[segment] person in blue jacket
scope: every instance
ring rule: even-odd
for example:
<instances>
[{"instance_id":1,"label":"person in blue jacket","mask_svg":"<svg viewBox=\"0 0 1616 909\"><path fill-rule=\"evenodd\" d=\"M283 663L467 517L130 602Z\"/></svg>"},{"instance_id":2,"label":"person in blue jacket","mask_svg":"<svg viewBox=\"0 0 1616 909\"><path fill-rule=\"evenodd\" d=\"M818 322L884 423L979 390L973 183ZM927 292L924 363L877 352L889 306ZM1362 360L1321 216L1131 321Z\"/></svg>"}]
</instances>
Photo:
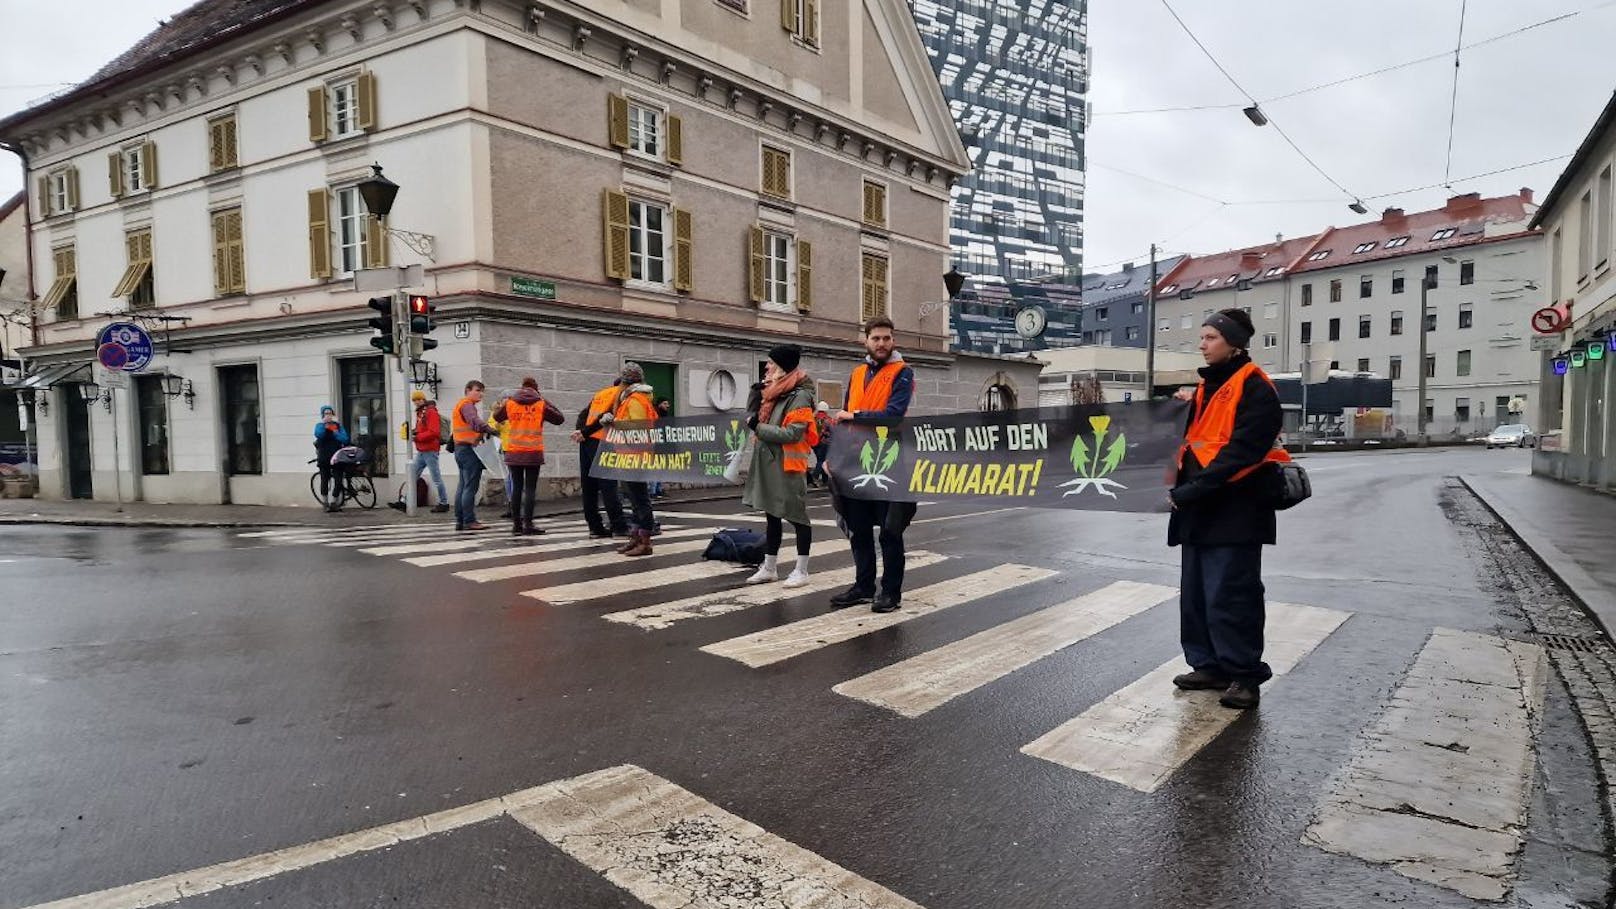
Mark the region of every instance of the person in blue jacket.
<instances>
[{"instance_id":1,"label":"person in blue jacket","mask_svg":"<svg viewBox=\"0 0 1616 909\"><path fill-rule=\"evenodd\" d=\"M327 511L334 512L338 510L330 491L331 482L335 469L331 463L332 455L350 443L350 437L345 428L338 422L335 409L329 404L322 406L319 421L315 424L313 432L316 460L320 476L320 492Z\"/></svg>"}]
</instances>

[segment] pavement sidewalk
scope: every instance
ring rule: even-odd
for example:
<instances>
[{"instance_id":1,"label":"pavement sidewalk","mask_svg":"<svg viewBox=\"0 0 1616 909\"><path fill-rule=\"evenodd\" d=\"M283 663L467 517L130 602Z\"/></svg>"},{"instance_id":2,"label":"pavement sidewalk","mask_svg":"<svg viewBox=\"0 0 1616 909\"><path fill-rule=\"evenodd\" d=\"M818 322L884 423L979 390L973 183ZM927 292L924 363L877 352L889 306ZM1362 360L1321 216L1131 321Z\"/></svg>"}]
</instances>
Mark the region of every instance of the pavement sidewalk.
<instances>
[{"instance_id":1,"label":"pavement sidewalk","mask_svg":"<svg viewBox=\"0 0 1616 909\"><path fill-rule=\"evenodd\" d=\"M0 524L61 524L90 526L199 527L346 526L385 524L440 523L453 518L424 509L413 519L381 503L370 511L350 505L335 514L326 514L319 506L195 505L177 504L125 503L120 512L112 502L78 500L0 499ZM653 501L658 510L693 503L739 499L742 491L737 487L714 487L669 492L667 496ZM570 497L538 501L535 511L536 518L581 513L581 498ZM491 524L503 506L479 506L479 516Z\"/></svg>"},{"instance_id":2,"label":"pavement sidewalk","mask_svg":"<svg viewBox=\"0 0 1616 909\"><path fill-rule=\"evenodd\" d=\"M1616 496L1532 475L1518 474L1465 475L1461 479L1580 601L1612 640L1616 640L1616 562L1611 545L1616 536Z\"/></svg>"}]
</instances>

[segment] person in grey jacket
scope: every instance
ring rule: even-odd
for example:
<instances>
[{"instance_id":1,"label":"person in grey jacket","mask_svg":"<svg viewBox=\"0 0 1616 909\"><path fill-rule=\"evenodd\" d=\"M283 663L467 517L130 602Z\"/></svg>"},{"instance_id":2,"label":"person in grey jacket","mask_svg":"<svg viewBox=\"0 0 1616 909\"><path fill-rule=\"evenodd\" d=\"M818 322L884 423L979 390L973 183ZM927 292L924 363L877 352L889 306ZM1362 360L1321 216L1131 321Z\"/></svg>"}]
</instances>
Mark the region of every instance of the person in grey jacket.
<instances>
[{"instance_id":1,"label":"person in grey jacket","mask_svg":"<svg viewBox=\"0 0 1616 909\"><path fill-rule=\"evenodd\" d=\"M807 585L812 526L806 511L806 478L813 444L817 436L813 412L816 390L814 381L800 368L801 348L795 345L782 345L771 349L763 383L746 424L757 436L742 503L767 514L765 559L759 569L746 583L766 583L778 580L778 554L783 540L783 524L790 521L794 530L797 557L795 567L783 584L790 589Z\"/></svg>"}]
</instances>

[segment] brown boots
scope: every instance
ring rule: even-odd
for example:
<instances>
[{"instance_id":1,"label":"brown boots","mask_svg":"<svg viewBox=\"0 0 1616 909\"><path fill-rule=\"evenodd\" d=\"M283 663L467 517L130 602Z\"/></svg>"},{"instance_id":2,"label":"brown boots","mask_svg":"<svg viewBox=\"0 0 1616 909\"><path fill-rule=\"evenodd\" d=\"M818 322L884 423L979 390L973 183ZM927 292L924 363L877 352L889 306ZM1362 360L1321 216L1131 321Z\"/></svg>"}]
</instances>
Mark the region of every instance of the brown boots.
<instances>
[{"instance_id":1,"label":"brown boots","mask_svg":"<svg viewBox=\"0 0 1616 909\"><path fill-rule=\"evenodd\" d=\"M618 550L621 554L631 557L648 556L652 554L651 536L648 531L640 530L635 530L631 532L630 542L626 547Z\"/></svg>"}]
</instances>

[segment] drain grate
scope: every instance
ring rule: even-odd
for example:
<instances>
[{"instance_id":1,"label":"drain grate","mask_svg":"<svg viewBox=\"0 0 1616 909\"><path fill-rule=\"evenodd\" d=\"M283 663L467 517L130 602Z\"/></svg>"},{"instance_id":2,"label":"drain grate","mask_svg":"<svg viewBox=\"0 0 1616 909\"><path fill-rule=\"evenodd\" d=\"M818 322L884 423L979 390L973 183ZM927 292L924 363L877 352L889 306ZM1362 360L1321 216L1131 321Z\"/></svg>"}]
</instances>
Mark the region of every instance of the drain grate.
<instances>
[{"instance_id":1,"label":"drain grate","mask_svg":"<svg viewBox=\"0 0 1616 909\"><path fill-rule=\"evenodd\" d=\"M1590 653L1600 652L1611 646L1603 638L1595 636L1579 636L1562 634L1540 633L1534 636L1545 648L1557 650Z\"/></svg>"}]
</instances>

